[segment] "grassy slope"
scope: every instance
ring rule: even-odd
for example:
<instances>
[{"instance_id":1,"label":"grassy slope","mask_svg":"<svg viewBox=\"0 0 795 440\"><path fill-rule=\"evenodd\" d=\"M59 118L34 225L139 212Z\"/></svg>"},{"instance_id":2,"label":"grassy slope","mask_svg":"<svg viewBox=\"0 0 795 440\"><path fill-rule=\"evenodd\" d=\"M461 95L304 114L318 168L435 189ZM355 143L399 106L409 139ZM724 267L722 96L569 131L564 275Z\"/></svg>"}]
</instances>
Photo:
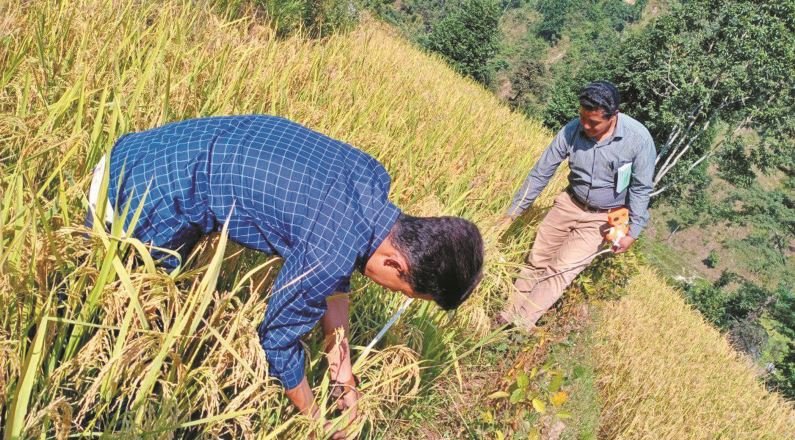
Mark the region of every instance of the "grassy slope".
<instances>
[{"instance_id":1,"label":"grassy slope","mask_svg":"<svg viewBox=\"0 0 795 440\"><path fill-rule=\"evenodd\" d=\"M206 317L216 331L179 335L171 346L164 336L187 311L184 307L187 290L198 285L203 272L185 277L179 285L161 274L119 266L100 282L105 251L92 253L84 240L63 227L81 223L87 170L119 134L197 115L265 112L286 116L363 148L382 160L394 177L393 199L414 214L463 214L481 224L491 253L484 285L451 325L424 339L420 333L445 320L432 309L414 308L392 334L393 345L363 367L365 419L373 423L368 436L380 437L385 429L401 438L404 431L392 418L397 410L412 405L412 387L417 376L419 357L429 360L424 366L457 366L450 347L462 352L487 332L490 313L498 306L510 282L510 268L498 260L519 261L529 240L526 235L497 250L493 220L503 211L513 191L549 139L538 125L504 109L490 93L452 73L441 61L425 56L378 25L368 24L354 32L319 42L274 39L268 28L250 20L228 21L195 4L117 1L112 8L103 2L82 0L63 8L39 2L3 6L0 97L2 238L0 290L0 351L7 360L0 368L0 416L6 425L11 404L18 406L20 377L32 379L32 397L21 408L25 435L34 436L41 428L52 432L111 431L132 434L198 421L192 433L241 437L285 428L281 435L303 436L307 428L295 423L273 383L267 379L254 330L266 304L255 283L238 285L240 275L253 266L225 264L218 292L208 291ZM393 300L383 302L382 292L357 281L353 317L354 344L365 344L395 305ZM106 328L89 328L49 322L41 363L25 364L39 316L57 314L47 296L57 293L61 299L59 316L102 324ZM76 327L86 329L74 357L66 357L57 347L58 336L74 334ZM97 284L97 310L83 316L85 300ZM141 376L154 373L155 385L151 394L142 389ZM156 333L119 333L119 328L141 328L146 324ZM142 301L143 317L132 313L132 297ZM132 397L140 393L144 398L134 406ZM157 365L157 353L168 354Z\"/></svg>"},{"instance_id":2,"label":"grassy slope","mask_svg":"<svg viewBox=\"0 0 795 440\"><path fill-rule=\"evenodd\" d=\"M377 155L393 176L392 199L412 214L459 214L480 223L491 251L486 282L453 322L434 331L447 318L432 306L414 306L390 337L384 353L371 357L359 371L364 381L362 409L369 436L378 437L398 409L411 403L417 386L457 363L457 357L488 331L490 312L502 302L499 293L510 282L505 264L497 264L493 221L504 209L516 185L550 138L539 125L503 108L489 92L449 71L440 60L424 55L377 24L367 24L352 33L312 42L295 38L278 41L268 27L250 18L234 21L219 16L200 3L119 1L110 8L105 2L86 0L64 6L43 1L3 5L0 98L2 202L1 208L0 349L8 361L0 364L0 412L5 430L34 437L39 432L123 432L132 435L183 426L182 434L241 437L276 431L293 438L305 436L307 428L287 411L276 384L266 377L264 359L254 331L266 304L261 282L269 276L267 265L246 282L243 275L262 260L231 260L221 269L217 292L200 285L205 270L185 274L177 281L142 266L132 268L114 251L115 241L90 244L67 227L81 224L88 170L119 134L199 115L263 112L286 116ZM356 279L353 309L353 345L366 345L400 300ZM527 242L502 250L507 260L516 262ZM81 322L76 325L40 320L55 315ZM46 352L30 346L38 330ZM326 383L316 377L317 393L327 392ZM318 361L316 339L310 340L313 360ZM322 372L322 364L314 362L311 370ZM195 314L203 315L205 323L191 319ZM16 295L28 291L22 303Z\"/></svg>"},{"instance_id":3,"label":"grassy slope","mask_svg":"<svg viewBox=\"0 0 795 440\"><path fill-rule=\"evenodd\" d=\"M644 267L630 283L626 297L602 308L595 332L596 343L593 349L602 401L602 434L605 438L706 439L718 438L737 439L795 439L795 411L778 396L767 392L756 377L749 361L736 353L719 333L705 322L698 312L686 305L678 293L664 284L659 275Z\"/></svg>"}]
</instances>

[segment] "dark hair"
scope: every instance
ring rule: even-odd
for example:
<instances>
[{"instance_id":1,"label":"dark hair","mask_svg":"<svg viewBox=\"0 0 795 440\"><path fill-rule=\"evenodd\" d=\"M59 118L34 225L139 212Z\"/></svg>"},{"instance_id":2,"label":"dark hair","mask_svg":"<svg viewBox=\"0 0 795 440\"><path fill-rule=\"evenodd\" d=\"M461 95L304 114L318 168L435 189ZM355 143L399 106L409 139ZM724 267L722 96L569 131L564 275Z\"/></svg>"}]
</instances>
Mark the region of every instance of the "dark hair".
<instances>
[{"instance_id":1,"label":"dark hair","mask_svg":"<svg viewBox=\"0 0 795 440\"><path fill-rule=\"evenodd\" d=\"M597 81L589 84L582 88L579 95L579 101L581 106L588 110L594 110L601 107L606 117L610 117L617 113L620 101L620 96L618 90L615 85L608 81Z\"/></svg>"},{"instance_id":2,"label":"dark hair","mask_svg":"<svg viewBox=\"0 0 795 440\"><path fill-rule=\"evenodd\" d=\"M451 310L456 308L467 299L478 284L481 278L483 261L483 243L481 235L476 225L464 219L455 217L414 217L402 214L397 221L390 237L392 243L407 259L409 270L401 277L409 283L415 292L430 295L442 309Z\"/></svg>"}]
</instances>

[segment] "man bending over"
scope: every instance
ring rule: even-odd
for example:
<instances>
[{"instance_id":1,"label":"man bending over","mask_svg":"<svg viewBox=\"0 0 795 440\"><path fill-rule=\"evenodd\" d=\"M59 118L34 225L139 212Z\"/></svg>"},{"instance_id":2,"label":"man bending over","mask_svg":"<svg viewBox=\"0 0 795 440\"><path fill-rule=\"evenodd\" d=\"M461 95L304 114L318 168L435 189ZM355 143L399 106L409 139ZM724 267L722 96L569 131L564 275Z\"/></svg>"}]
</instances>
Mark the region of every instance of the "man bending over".
<instances>
[{"instance_id":1,"label":"man bending over","mask_svg":"<svg viewBox=\"0 0 795 440\"><path fill-rule=\"evenodd\" d=\"M269 254L277 254L285 260L273 287L263 322L258 330L271 375L281 381L291 402L305 415L318 418L318 410L304 372L304 353L299 340L320 321L326 333L326 349L335 351L330 358L330 377L349 391L342 395L341 407L354 409L357 399L347 340L348 310L348 293L351 274L356 269L381 286L415 298L435 301L442 309L455 309L472 293L480 278L484 248L478 228L468 220L452 217L417 218L404 214L388 200L390 177L378 161L357 149L283 118L253 115L192 119L120 137L110 154L108 205L122 207L130 203L130 213L125 220L125 230L136 208L143 203L140 219L129 234L153 246L152 254L167 269L177 268L202 236L220 230L229 217L228 238L242 245ZM95 168L91 203L94 207L104 171L102 163ZM341 327L347 332L338 348L333 330ZM153 248L174 250L180 258Z\"/></svg>"}]
</instances>

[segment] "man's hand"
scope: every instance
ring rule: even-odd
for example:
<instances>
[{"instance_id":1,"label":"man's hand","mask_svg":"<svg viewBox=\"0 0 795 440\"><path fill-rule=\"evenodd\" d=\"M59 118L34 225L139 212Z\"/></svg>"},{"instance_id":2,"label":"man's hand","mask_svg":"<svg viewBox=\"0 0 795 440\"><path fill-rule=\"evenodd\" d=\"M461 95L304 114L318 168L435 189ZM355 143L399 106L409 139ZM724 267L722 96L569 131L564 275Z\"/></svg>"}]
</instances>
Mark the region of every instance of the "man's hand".
<instances>
[{"instance_id":1,"label":"man's hand","mask_svg":"<svg viewBox=\"0 0 795 440\"><path fill-rule=\"evenodd\" d=\"M352 438L355 434L355 427L358 416L358 402L360 395L356 387L355 379L351 376L350 380L344 383L336 382L332 383L333 388L332 395L337 396L336 404L338 410L342 411L345 418L341 425L341 429L334 433L332 439L345 439Z\"/></svg>"},{"instance_id":2,"label":"man's hand","mask_svg":"<svg viewBox=\"0 0 795 440\"><path fill-rule=\"evenodd\" d=\"M628 235L623 237L619 239L618 245L614 245L612 249L614 253L619 254L627 251L636 239Z\"/></svg>"},{"instance_id":3,"label":"man's hand","mask_svg":"<svg viewBox=\"0 0 795 440\"><path fill-rule=\"evenodd\" d=\"M314 401L312 391L308 384L306 377L304 377L299 385L292 389L285 391L288 397L302 414L320 423L323 427L325 433L324 438L329 435L332 440L345 440L351 438L355 435L355 430L348 431L350 427L354 427L358 414L358 404L359 394L355 387L355 381L352 376L349 383L337 385L340 392L340 396L337 400L337 408L343 411L348 411L346 420L334 424L327 420L323 420L319 409ZM313 434L311 438L315 439L317 435Z\"/></svg>"},{"instance_id":4,"label":"man's hand","mask_svg":"<svg viewBox=\"0 0 795 440\"><path fill-rule=\"evenodd\" d=\"M497 228L502 231L506 231L515 220L516 216L507 215L503 215L498 221L497 224Z\"/></svg>"},{"instance_id":5,"label":"man's hand","mask_svg":"<svg viewBox=\"0 0 795 440\"><path fill-rule=\"evenodd\" d=\"M296 387L285 391L286 394L289 399L302 414L311 418L319 418L318 409L315 404L313 394L305 375Z\"/></svg>"}]
</instances>

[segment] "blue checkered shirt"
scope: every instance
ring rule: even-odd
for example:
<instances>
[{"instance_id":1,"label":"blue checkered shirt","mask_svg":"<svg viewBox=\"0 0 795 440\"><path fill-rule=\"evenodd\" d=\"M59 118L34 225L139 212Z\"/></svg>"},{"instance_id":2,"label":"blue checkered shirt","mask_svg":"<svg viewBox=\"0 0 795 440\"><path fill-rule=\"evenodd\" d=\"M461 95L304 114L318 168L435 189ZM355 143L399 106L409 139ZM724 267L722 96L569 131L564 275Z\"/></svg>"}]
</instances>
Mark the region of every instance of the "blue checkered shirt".
<instances>
[{"instance_id":1,"label":"blue checkered shirt","mask_svg":"<svg viewBox=\"0 0 795 440\"><path fill-rule=\"evenodd\" d=\"M120 138L111 153L109 201L119 208L130 202L130 212L125 220L125 229L143 199L143 209L132 235L145 243L179 252L184 258L201 236L220 229L229 216L229 238L244 246L283 257L284 264L275 282L259 335L273 376L290 390L303 379L305 359L299 339L312 329L325 313L327 297L337 291L348 291L351 272L362 268L367 259L387 236L401 211L387 200L391 180L382 165L372 157L348 145L281 118L257 115L194 119L170 124L144 132L128 134ZM180 261L174 257L152 250L168 270L176 267Z\"/></svg>"}]
</instances>

